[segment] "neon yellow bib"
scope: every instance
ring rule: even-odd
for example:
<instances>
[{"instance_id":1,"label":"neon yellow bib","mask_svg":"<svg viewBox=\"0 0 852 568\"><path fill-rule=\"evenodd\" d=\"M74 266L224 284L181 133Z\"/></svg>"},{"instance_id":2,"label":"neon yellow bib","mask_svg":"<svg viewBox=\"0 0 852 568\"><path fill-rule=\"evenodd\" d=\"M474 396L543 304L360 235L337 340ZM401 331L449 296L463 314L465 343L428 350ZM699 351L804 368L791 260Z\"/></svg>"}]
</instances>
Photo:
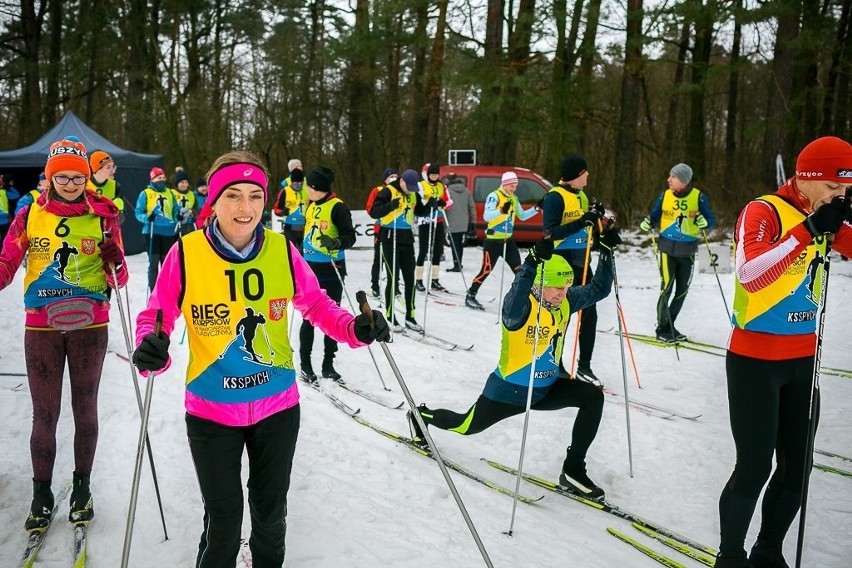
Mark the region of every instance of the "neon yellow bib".
<instances>
[{"instance_id":1,"label":"neon yellow bib","mask_svg":"<svg viewBox=\"0 0 852 568\"><path fill-rule=\"evenodd\" d=\"M379 219L380 226L394 229L411 229L414 221L413 209L417 196L415 193L405 193L391 185L385 187L389 187L391 194L391 200L397 198L400 200L397 208Z\"/></svg>"},{"instance_id":2,"label":"neon yellow bib","mask_svg":"<svg viewBox=\"0 0 852 568\"><path fill-rule=\"evenodd\" d=\"M440 182L438 182L434 185L427 181L422 181L418 183L420 184L423 197L423 200L426 201L433 197L439 199L443 198L444 192L444 185Z\"/></svg>"},{"instance_id":3,"label":"neon yellow bib","mask_svg":"<svg viewBox=\"0 0 852 568\"><path fill-rule=\"evenodd\" d=\"M196 197L194 193L190 191L185 192L187 193L182 193L176 189L170 189L173 195L176 203L178 207L183 208L195 209L196 203Z\"/></svg>"},{"instance_id":4,"label":"neon yellow bib","mask_svg":"<svg viewBox=\"0 0 852 568\"><path fill-rule=\"evenodd\" d=\"M533 345L535 341L536 317L540 303L531 295L531 310L526 322L519 330L511 331L502 326L502 330L500 360L494 374L502 379L514 384L525 386L529 385L530 371L530 364L533 357ZM552 312L542 308L541 313L538 341L535 345L535 364L534 387L548 387L558 379L559 361L562 350L562 338L570 317L570 306L566 298L560 305L558 309Z\"/></svg>"},{"instance_id":5,"label":"neon yellow bib","mask_svg":"<svg viewBox=\"0 0 852 568\"><path fill-rule=\"evenodd\" d=\"M86 215L75 217L60 217L46 211L37 203L33 203L29 210L26 229L29 240L27 271L24 282L24 303L27 308L42 307L58 299L71 298L89 298L99 301L106 301L107 285L102 261L99 257L97 244L103 239L101 218L94 215Z\"/></svg>"},{"instance_id":6,"label":"neon yellow bib","mask_svg":"<svg viewBox=\"0 0 852 568\"><path fill-rule=\"evenodd\" d=\"M700 230L695 223L695 218L699 211L699 203L700 191L694 188L684 197L678 197L669 189L665 191L661 205L662 211L660 222L660 236L677 241L691 241L696 240Z\"/></svg>"},{"instance_id":7,"label":"neon yellow bib","mask_svg":"<svg viewBox=\"0 0 852 568\"><path fill-rule=\"evenodd\" d=\"M332 209L338 203L342 203L341 199L335 197L319 205L314 202L310 203L305 214L305 231L303 245L303 257L310 262L330 262L334 260L341 260L345 258L345 254L342 249L330 250L322 246L319 241L320 236L324 235L334 238L338 237L339 231L332 221L331 216Z\"/></svg>"},{"instance_id":8,"label":"neon yellow bib","mask_svg":"<svg viewBox=\"0 0 852 568\"><path fill-rule=\"evenodd\" d=\"M588 198L585 193L581 190L576 194L560 186L556 186L550 190L556 192L562 197L563 203L563 209L562 218L559 224L564 225L579 220L589 209ZM590 235L590 228L583 228L577 232L563 239L554 242L556 250L577 249L586 249L588 240Z\"/></svg>"},{"instance_id":9,"label":"neon yellow bib","mask_svg":"<svg viewBox=\"0 0 852 568\"><path fill-rule=\"evenodd\" d=\"M759 291L749 293L736 279L732 323L742 329L780 335L801 335L815 332L817 312L822 282L826 249L826 237L820 236L810 243L777 280ZM804 220L805 215L778 196L768 195L758 198L773 205L781 222L780 234L784 234Z\"/></svg>"},{"instance_id":10,"label":"neon yellow bib","mask_svg":"<svg viewBox=\"0 0 852 568\"><path fill-rule=\"evenodd\" d=\"M513 233L514 219L518 204L516 197L507 195L499 189L493 192L497 198L497 210L501 212L497 217L488 222L487 226L486 235L486 239L494 239L505 240L511 237ZM506 202L512 203L509 213L505 214L502 213L502 208Z\"/></svg>"},{"instance_id":11,"label":"neon yellow bib","mask_svg":"<svg viewBox=\"0 0 852 568\"><path fill-rule=\"evenodd\" d=\"M192 232L180 241L183 264L183 296L180 308L186 322L190 356L187 371L186 388L195 395L213 402L236 403L252 402L284 391L295 381L291 348L288 338L287 307L293 296L294 288L286 239L281 235L265 229L263 246L255 259L247 263L230 262L217 254L202 231Z\"/></svg>"}]
</instances>

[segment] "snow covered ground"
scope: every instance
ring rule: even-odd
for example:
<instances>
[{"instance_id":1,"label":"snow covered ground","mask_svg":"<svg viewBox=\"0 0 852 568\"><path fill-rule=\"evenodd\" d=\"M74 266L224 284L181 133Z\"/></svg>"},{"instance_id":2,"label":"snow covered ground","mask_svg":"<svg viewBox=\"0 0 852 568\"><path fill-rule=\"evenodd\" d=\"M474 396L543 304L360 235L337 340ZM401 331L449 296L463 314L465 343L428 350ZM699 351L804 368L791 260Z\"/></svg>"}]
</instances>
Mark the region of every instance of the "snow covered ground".
<instances>
[{"instance_id":1,"label":"snow covered ground","mask_svg":"<svg viewBox=\"0 0 852 568\"><path fill-rule=\"evenodd\" d=\"M482 566L483 561L435 462L428 460L354 422L315 390L302 389L302 421L289 499L286 565L292 568ZM588 474L607 491L609 501L715 548L718 544L718 496L732 469L734 457L728 422L723 358L687 350L681 352L633 342L642 388L638 390L627 360L631 398L702 416L697 421L658 418L632 410L633 478L629 474L625 410L607 402L599 434L589 453ZM597 567L658 565L605 532L612 526L691 567L700 565L642 536L624 521L522 482L522 494L546 497L535 505L517 504L513 538L508 535L513 500L454 473L453 478L495 567ZM144 464L130 566L193 566L203 512L185 436L182 377L188 349L179 343L182 327L179 323L170 348L175 365L156 382L149 428L170 539L165 542L148 465ZM499 269L486 282L477 297L486 305L485 313L431 302L425 311L419 295L417 319L433 332L460 343L475 343L474 350L448 352L399 336L389 347L417 403L463 410L475 400L498 357L497 297L500 286ZM140 421L127 362L108 353L100 393L100 439L92 479L96 516L89 529L89 567L115 568L120 561ZM0 376L0 565L14 566L25 544L23 523L31 496L30 435L31 405L25 376ZM852 479L815 470L811 479L805 554L806 566L846 567L852 554ZM482 456L516 466L524 418L519 415L471 438L432 430L442 454L511 489L515 479L480 462ZM653 334L658 277L651 250L624 246L617 256L621 295L629 331ZM524 471L553 479L557 478L576 411L569 410L531 415ZM729 329L715 275L696 273L677 327L694 339L723 346ZM830 277L824 346L826 366L852 368L846 324L852 319L852 262L835 261ZM816 448L852 456L852 380L827 376L822 379L823 407ZM22 270L14 283L0 293L0 313L5 326L0 373L24 373L22 293ZM350 383L397 403L404 398L379 347L372 348L391 393L384 393L367 350L340 349L337 368ZM623 391L618 337L599 332L592 366L609 389ZM71 476L73 423L66 381L53 487L56 492ZM373 423L394 431L407 432L403 410L389 410L338 389L337 394ZM51 530L36 566L68 566L73 532L61 519ZM368 289L372 250L348 251L348 290ZM132 314L144 305L147 258L137 255L129 258ZM599 329L617 326L613 294L599 305ZM113 308L109 348L120 353L125 351L118 310ZM479 268L481 248L465 250L465 278L469 281ZM440 281L454 292L465 291L460 274L443 273ZM795 525L784 546L788 560L795 558ZM723 289L731 304L733 275L721 274ZM852 463L819 456L816 461L852 470ZM320 338L314 348L315 369L322 359ZM759 510L750 530L749 547L758 527ZM67 500L58 516L67 516Z\"/></svg>"}]
</instances>

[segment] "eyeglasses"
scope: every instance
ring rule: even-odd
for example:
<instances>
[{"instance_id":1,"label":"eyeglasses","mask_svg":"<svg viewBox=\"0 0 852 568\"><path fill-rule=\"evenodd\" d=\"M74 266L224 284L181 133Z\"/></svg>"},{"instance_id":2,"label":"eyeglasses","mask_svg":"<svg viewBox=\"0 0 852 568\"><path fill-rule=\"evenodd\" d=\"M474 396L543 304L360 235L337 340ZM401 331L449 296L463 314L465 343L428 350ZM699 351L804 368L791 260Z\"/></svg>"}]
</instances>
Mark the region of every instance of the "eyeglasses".
<instances>
[{"instance_id":1,"label":"eyeglasses","mask_svg":"<svg viewBox=\"0 0 852 568\"><path fill-rule=\"evenodd\" d=\"M87 176L81 175L71 177L63 175L54 175L53 180L57 183L61 185L65 185L69 183L73 183L75 185L81 185L85 183L87 179Z\"/></svg>"}]
</instances>

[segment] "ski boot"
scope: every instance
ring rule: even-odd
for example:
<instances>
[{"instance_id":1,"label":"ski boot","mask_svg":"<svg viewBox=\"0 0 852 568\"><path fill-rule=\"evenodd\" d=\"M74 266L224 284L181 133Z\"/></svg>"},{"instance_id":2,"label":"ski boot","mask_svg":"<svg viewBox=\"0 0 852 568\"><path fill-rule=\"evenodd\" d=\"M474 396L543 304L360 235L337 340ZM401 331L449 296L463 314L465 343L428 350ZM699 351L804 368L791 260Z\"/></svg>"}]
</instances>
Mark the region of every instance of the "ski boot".
<instances>
[{"instance_id":1,"label":"ski boot","mask_svg":"<svg viewBox=\"0 0 852 568\"><path fill-rule=\"evenodd\" d=\"M371 292L373 297L376 298L381 298L381 296L380 289L378 284L373 284L371 287Z\"/></svg>"},{"instance_id":2,"label":"ski boot","mask_svg":"<svg viewBox=\"0 0 852 568\"><path fill-rule=\"evenodd\" d=\"M300 378L305 382L314 387L318 387L318 380L317 376L313 370L312 365L309 360L303 360L300 366Z\"/></svg>"},{"instance_id":3,"label":"ski boot","mask_svg":"<svg viewBox=\"0 0 852 568\"><path fill-rule=\"evenodd\" d=\"M322 377L325 378L331 379L337 382L343 382L340 374L334 369L333 364L333 356L325 355L322 365Z\"/></svg>"},{"instance_id":4,"label":"ski boot","mask_svg":"<svg viewBox=\"0 0 852 568\"><path fill-rule=\"evenodd\" d=\"M425 286L422 280L416 280L415 285L417 291L421 292L425 292L426 290Z\"/></svg>"},{"instance_id":5,"label":"ski boot","mask_svg":"<svg viewBox=\"0 0 852 568\"><path fill-rule=\"evenodd\" d=\"M446 288L442 286L438 280L433 280L431 283L431 289L435 291L446 291Z\"/></svg>"},{"instance_id":6,"label":"ski boot","mask_svg":"<svg viewBox=\"0 0 852 568\"><path fill-rule=\"evenodd\" d=\"M563 468L560 474L558 484L565 490L590 500L601 501L605 500L605 492L590 479L587 474L585 461L575 456L569 448L566 458L563 464Z\"/></svg>"},{"instance_id":7,"label":"ski boot","mask_svg":"<svg viewBox=\"0 0 852 568\"><path fill-rule=\"evenodd\" d=\"M782 553L782 544L762 540L759 536L751 550L749 558L749 566L756 568L790 568L785 560Z\"/></svg>"},{"instance_id":8,"label":"ski boot","mask_svg":"<svg viewBox=\"0 0 852 568\"><path fill-rule=\"evenodd\" d=\"M90 475L82 475L75 472L73 476L73 486L70 501L69 521L76 524L90 521L94 517L93 502L90 489Z\"/></svg>"},{"instance_id":9,"label":"ski boot","mask_svg":"<svg viewBox=\"0 0 852 568\"><path fill-rule=\"evenodd\" d=\"M423 333L424 331L423 327L417 323L413 316L406 316L405 321L405 327L412 331L419 333Z\"/></svg>"},{"instance_id":10,"label":"ski boot","mask_svg":"<svg viewBox=\"0 0 852 568\"><path fill-rule=\"evenodd\" d=\"M29 514L25 522L26 531L43 530L50 524L50 520L54 505L54 497L51 488L51 481L37 481L33 478L33 497Z\"/></svg>"},{"instance_id":11,"label":"ski boot","mask_svg":"<svg viewBox=\"0 0 852 568\"><path fill-rule=\"evenodd\" d=\"M395 316L391 318L387 318L392 331L396 333L400 333L404 331L405 327L401 324L399 322Z\"/></svg>"},{"instance_id":12,"label":"ski boot","mask_svg":"<svg viewBox=\"0 0 852 568\"><path fill-rule=\"evenodd\" d=\"M469 292L468 292L465 299L465 305L470 308L478 310L485 310L482 304L476 300L475 295Z\"/></svg>"},{"instance_id":13,"label":"ski boot","mask_svg":"<svg viewBox=\"0 0 852 568\"><path fill-rule=\"evenodd\" d=\"M664 343L675 343L678 341L675 335L673 334L670 326L658 326L656 329L656 339Z\"/></svg>"},{"instance_id":14,"label":"ski boot","mask_svg":"<svg viewBox=\"0 0 852 568\"><path fill-rule=\"evenodd\" d=\"M715 559L714 568L752 568L752 564L747 559L743 550L740 554L734 555L724 555L720 552Z\"/></svg>"},{"instance_id":15,"label":"ski boot","mask_svg":"<svg viewBox=\"0 0 852 568\"><path fill-rule=\"evenodd\" d=\"M687 336L672 326L674 337L677 342L681 342L686 341L688 340Z\"/></svg>"},{"instance_id":16,"label":"ski boot","mask_svg":"<svg viewBox=\"0 0 852 568\"><path fill-rule=\"evenodd\" d=\"M604 386L600 380L594 373L591 369L589 363L579 363L576 374L578 378L602 388Z\"/></svg>"},{"instance_id":17,"label":"ski boot","mask_svg":"<svg viewBox=\"0 0 852 568\"><path fill-rule=\"evenodd\" d=\"M424 449L428 449L428 444L422 431L411 410L409 410L406 414L410 432L411 439L414 444ZM421 404L418 409L425 421L424 411L428 411L425 405Z\"/></svg>"}]
</instances>

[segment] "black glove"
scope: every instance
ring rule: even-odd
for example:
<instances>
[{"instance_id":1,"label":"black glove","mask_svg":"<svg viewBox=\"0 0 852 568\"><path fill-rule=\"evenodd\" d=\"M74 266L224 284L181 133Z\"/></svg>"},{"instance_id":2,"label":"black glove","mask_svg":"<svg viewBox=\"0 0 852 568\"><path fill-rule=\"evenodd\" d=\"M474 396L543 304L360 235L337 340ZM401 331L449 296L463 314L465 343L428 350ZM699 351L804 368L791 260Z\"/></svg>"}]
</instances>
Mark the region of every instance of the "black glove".
<instances>
[{"instance_id":1,"label":"black glove","mask_svg":"<svg viewBox=\"0 0 852 568\"><path fill-rule=\"evenodd\" d=\"M501 210L502 214L508 214L509 210L511 209L512 203L511 201L507 201L502 205Z\"/></svg>"},{"instance_id":2,"label":"black glove","mask_svg":"<svg viewBox=\"0 0 852 568\"><path fill-rule=\"evenodd\" d=\"M157 371L163 368L166 364L168 360L168 348L170 344L169 338L165 333L161 332L158 334L150 333L144 336L141 342L137 347L133 354L132 361L137 368L144 371Z\"/></svg>"},{"instance_id":3,"label":"black glove","mask_svg":"<svg viewBox=\"0 0 852 568\"><path fill-rule=\"evenodd\" d=\"M620 236L618 227L611 226L605 229L604 229L599 238L599 244L607 249L612 250L617 246L623 242Z\"/></svg>"},{"instance_id":4,"label":"black glove","mask_svg":"<svg viewBox=\"0 0 852 568\"><path fill-rule=\"evenodd\" d=\"M438 199L434 197L431 197L427 202L426 204L428 207L433 209L438 207Z\"/></svg>"},{"instance_id":5,"label":"black glove","mask_svg":"<svg viewBox=\"0 0 852 568\"><path fill-rule=\"evenodd\" d=\"M149 223L152 222L153 222L156 220L157 216L156 212L153 212L149 214L147 219Z\"/></svg>"},{"instance_id":6,"label":"black glove","mask_svg":"<svg viewBox=\"0 0 852 568\"><path fill-rule=\"evenodd\" d=\"M847 214L848 205L843 197L835 197L829 202L822 205L806 218L804 222L805 226L813 237L817 237L824 234L835 233L840 229Z\"/></svg>"},{"instance_id":7,"label":"black glove","mask_svg":"<svg viewBox=\"0 0 852 568\"><path fill-rule=\"evenodd\" d=\"M98 245L100 249L98 255L105 265L111 263L118 265L124 261L124 255L120 247L112 239L106 238Z\"/></svg>"},{"instance_id":8,"label":"black glove","mask_svg":"<svg viewBox=\"0 0 852 568\"><path fill-rule=\"evenodd\" d=\"M602 219L605 210L601 204L593 204L589 211L584 214L581 219L586 226L592 226L596 225L599 220Z\"/></svg>"},{"instance_id":9,"label":"black glove","mask_svg":"<svg viewBox=\"0 0 852 568\"><path fill-rule=\"evenodd\" d=\"M401 199L397 197L397 198L392 199L390 202L393 207L393 211L394 210L398 209L401 203Z\"/></svg>"},{"instance_id":10,"label":"black glove","mask_svg":"<svg viewBox=\"0 0 852 568\"><path fill-rule=\"evenodd\" d=\"M329 250L336 250L341 248L341 243L339 239L331 237L327 235L320 235L318 238L319 243L325 248Z\"/></svg>"},{"instance_id":11,"label":"black glove","mask_svg":"<svg viewBox=\"0 0 852 568\"><path fill-rule=\"evenodd\" d=\"M366 314L360 314L355 317L354 326L354 332L357 339L363 343L369 344L376 340L380 342L388 342L391 338L390 329L384 316L379 311L372 311L372 318Z\"/></svg>"},{"instance_id":12,"label":"black glove","mask_svg":"<svg viewBox=\"0 0 852 568\"><path fill-rule=\"evenodd\" d=\"M541 239L535 243L535 244L530 250L529 257L535 265L544 261L550 260L553 254L554 248L554 242L549 239Z\"/></svg>"},{"instance_id":13,"label":"black glove","mask_svg":"<svg viewBox=\"0 0 852 568\"><path fill-rule=\"evenodd\" d=\"M439 198L438 198L436 202L438 208L443 208L446 206L446 202L443 199Z\"/></svg>"},{"instance_id":14,"label":"black glove","mask_svg":"<svg viewBox=\"0 0 852 568\"><path fill-rule=\"evenodd\" d=\"M468 226L467 234L472 236L475 235L475 224L473 223L469 223Z\"/></svg>"}]
</instances>

